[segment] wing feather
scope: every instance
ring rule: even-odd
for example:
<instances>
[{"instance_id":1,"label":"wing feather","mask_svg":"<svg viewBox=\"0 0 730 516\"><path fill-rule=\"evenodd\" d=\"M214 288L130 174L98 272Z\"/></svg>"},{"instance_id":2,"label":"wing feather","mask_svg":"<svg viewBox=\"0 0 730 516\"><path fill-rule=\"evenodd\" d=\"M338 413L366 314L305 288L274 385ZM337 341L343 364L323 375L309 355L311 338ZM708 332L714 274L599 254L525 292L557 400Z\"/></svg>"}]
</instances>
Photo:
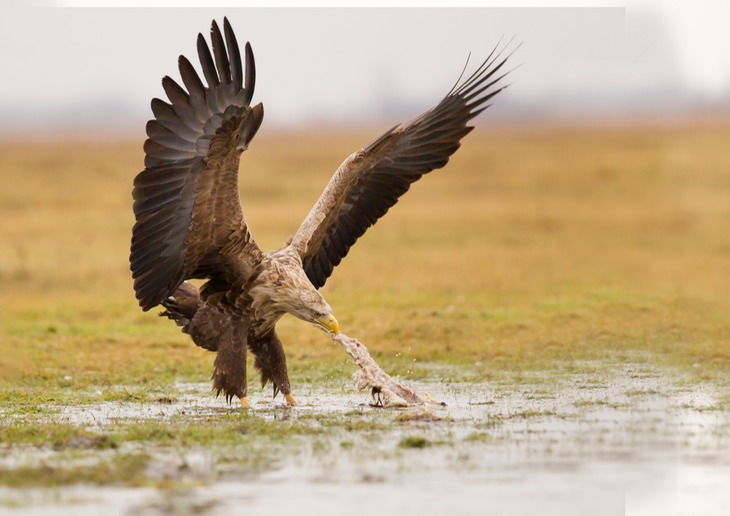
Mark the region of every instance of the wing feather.
<instances>
[{"instance_id":1,"label":"wing feather","mask_svg":"<svg viewBox=\"0 0 730 516\"><path fill-rule=\"evenodd\" d=\"M181 55L179 57L179 68L184 85L190 93L190 97L197 97L204 98L205 94L205 87L199 77L193 66L185 56Z\"/></svg>"},{"instance_id":2,"label":"wing feather","mask_svg":"<svg viewBox=\"0 0 730 516\"><path fill-rule=\"evenodd\" d=\"M158 124L174 133L180 137L193 142L198 138L198 131L189 126L180 118L171 105L158 98L154 98L151 104L152 110Z\"/></svg>"},{"instance_id":3,"label":"wing feather","mask_svg":"<svg viewBox=\"0 0 730 516\"><path fill-rule=\"evenodd\" d=\"M146 132L150 139L159 143L164 146L172 149L183 150L194 149L196 140L191 139L184 134L180 135L164 126L155 120L149 120L146 126Z\"/></svg>"},{"instance_id":4,"label":"wing feather","mask_svg":"<svg viewBox=\"0 0 730 516\"><path fill-rule=\"evenodd\" d=\"M146 129L148 138L145 143L145 170L135 178L133 194L136 222L132 232L130 263L137 297L142 308L147 311L172 295L185 278L213 277L224 282L243 282L261 255L248 230L238 196L238 168L240 155L256 134L263 117L262 105L250 107L251 94L242 87L243 82L252 89L254 66L247 67L245 77L235 36L228 21L224 20L225 42L215 20L211 29L213 55L202 35L198 35L197 50L206 86L189 60L183 56L178 59L178 66L184 87L168 76L163 78L162 85L169 102L153 98L151 105L155 119L148 122ZM254 59L247 44L247 65Z\"/></svg>"},{"instance_id":5,"label":"wing feather","mask_svg":"<svg viewBox=\"0 0 730 516\"><path fill-rule=\"evenodd\" d=\"M236 89L239 89L243 87L243 71L241 65L241 57L239 47L231 26L226 17L224 20L225 43L229 53L231 65L231 80Z\"/></svg>"},{"instance_id":6,"label":"wing feather","mask_svg":"<svg viewBox=\"0 0 730 516\"><path fill-rule=\"evenodd\" d=\"M249 43L247 42L245 47L246 61L246 68L247 74L246 74L244 90L246 93L246 102L249 103L254 93L256 72L255 64L252 49Z\"/></svg>"},{"instance_id":7,"label":"wing feather","mask_svg":"<svg viewBox=\"0 0 730 516\"><path fill-rule=\"evenodd\" d=\"M220 84L218 73L207 43L203 35L199 32L197 42L197 48L199 57L204 75L208 84L209 88L213 89Z\"/></svg>"},{"instance_id":8,"label":"wing feather","mask_svg":"<svg viewBox=\"0 0 730 516\"><path fill-rule=\"evenodd\" d=\"M227 84L232 82L230 64L221 32L218 25L215 20L212 22L211 33L211 37L216 66L221 82Z\"/></svg>"},{"instance_id":9,"label":"wing feather","mask_svg":"<svg viewBox=\"0 0 730 516\"><path fill-rule=\"evenodd\" d=\"M172 105L185 108L186 107L191 110L193 110L189 103L189 97L186 91L174 80L168 76L164 76L162 80L162 86ZM200 122L204 121L202 112L200 115Z\"/></svg>"},{"instance_id":10,"label":"wing feather","mask_svg":"<svg viewBox=\"0 0 730 516\"><path fill-rule=\"evenodd\" d=\"M499 85L506 74L501 72L512 53L502 58L505 48L499 49L499 44L466 80L460 77L446 96L433 108L408 123L397 125L351 156L340 166L290 243L300 254L304 268L311 282L318 288L322 286L356 241L391 208L413 183L432 170L444 167L460 146L460 140L474 128L467 123L490 105L489 101L507 86Z\"/></svg>"}]
</instances>

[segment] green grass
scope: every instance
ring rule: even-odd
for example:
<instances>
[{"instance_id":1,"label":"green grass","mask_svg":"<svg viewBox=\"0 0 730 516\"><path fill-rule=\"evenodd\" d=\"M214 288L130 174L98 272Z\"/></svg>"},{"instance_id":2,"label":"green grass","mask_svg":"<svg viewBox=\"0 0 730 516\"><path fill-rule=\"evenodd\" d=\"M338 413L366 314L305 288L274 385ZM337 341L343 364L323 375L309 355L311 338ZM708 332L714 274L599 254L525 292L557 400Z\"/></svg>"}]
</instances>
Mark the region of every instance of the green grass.
<instances>
[{"instance_id":1,"label":"green grass","mask_svg":"<svg viewBox=\"0 0 730 516\"><path fill-rule=\"evenodd\" d=\"M409 448L422 449L434 444L424 437L416 436L403 437L400 441L398 446L402 448Z\"/></svg>"},{"instance_id":2,"label":"green grass","mask_svg":"<svg viewBox=\"0 0 730 516\"><path fill-rule=\"evenodd\" d=\"M206 449L213 450L218 464L235 463L240 473L270 468L276 462L278 453L283 457L296 455L302 439L323 433L327 429L314 419L303 418L267 420L251 412L232 410L203 416L191 417L183 412L165 420L152 419L146 420L123 419L105 424L100 430L81 423L63 423L51 418L5 419L0 424L0 452L12 446L24 449L54 450L57 454L54 459L36 461L26 465L0 467L0 483L13 487L50 486L75 483L137 485L150 484L159 485L159 479L145 468L151 460L150 453L178 455L184 450ZM175 481L179 478L163 478L162 481ZM363 421L355 430L366 428ZM384 428L371 424L369 429Z\"/></svg>"},{"instance_id":3,"label":"green grass","mask_svg":"<svg viewBox=\"0 0 730 516\"><path fill-rule=\"evenodd\" d=\"M144 453L136 454L118 453L107 459L103 459L92 465L79 465L75 466L43 464L39 466L29 467L25 466L9 469L0 468L0 485L5 485L9 487L49 487L66 485L76 483L99 485L145 485L150 483L144 475L150 457Z\"/></svg>"}]
</instances>

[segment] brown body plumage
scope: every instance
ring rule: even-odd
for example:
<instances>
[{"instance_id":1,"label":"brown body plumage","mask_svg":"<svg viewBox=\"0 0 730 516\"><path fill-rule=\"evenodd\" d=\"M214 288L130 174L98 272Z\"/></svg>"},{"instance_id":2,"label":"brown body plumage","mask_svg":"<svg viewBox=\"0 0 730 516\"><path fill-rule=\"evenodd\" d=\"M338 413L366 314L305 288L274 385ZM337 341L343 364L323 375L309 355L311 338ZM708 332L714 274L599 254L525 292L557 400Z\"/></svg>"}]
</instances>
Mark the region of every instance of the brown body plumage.
<instances>
[{"instance_id":1,"label":"brown body plumage","mask_svg":"<svg viewBox=\"0 0 730 516\"><path fill-rule=\"evenodd\" d=\"M283 347L275 331L276 322L287 312L330 331L340 331L331 309L318 290L358 238L393 206L401 195L424 174L444 166L472 127L466 126L503 87L495 86L505 74L497 75L507 59L493 53L468 79L458 82L436 107L407 123L395 127L344 161L299 229L284 248L265 254L259 249L249 231L238 194L238 161L255 135L263 118L263 105L250 106L256 80L252 47L245 45L245 77L238 45L227 19L222 33L214 21L211 32L213 54L202 35L198 35L198 52L207 87L184 56L178 62L185 89L166 76L162 83L170 102L154 99L151 107L156 118L147 124L145 170L135 178L133 195L135 216L130 259L137 299L144 311L163 304L164 315L174 320L200 347L217 352L213 377L214 389L229 399L236 395L247 405L246 352L252 351L264 385L270 382L293 403ZM201 290L184 280L207 279Z\"/></svg>"}]
</instances>

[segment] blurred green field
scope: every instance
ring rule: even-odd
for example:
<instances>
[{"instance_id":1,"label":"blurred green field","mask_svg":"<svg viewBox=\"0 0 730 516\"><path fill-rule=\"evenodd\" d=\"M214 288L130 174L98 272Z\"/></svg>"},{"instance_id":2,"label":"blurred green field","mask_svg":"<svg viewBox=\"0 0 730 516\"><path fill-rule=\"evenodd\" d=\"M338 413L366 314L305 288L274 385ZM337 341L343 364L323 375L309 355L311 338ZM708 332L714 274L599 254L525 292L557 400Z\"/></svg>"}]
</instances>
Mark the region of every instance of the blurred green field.
<instances>
[{"instance_id":1,"label":"blurred green field","mask_svg":"<svg viewBox=\"0 0 730 516\"><path fill-rule=\"evenodd\" d=\"M509 370L567 368L584 359L634 360L637 354L656 363L685 367L707 380L727 373L730 365L730 158L730 125L694 124L480 130L469 136L448 166L417 183L398 205L359 241L323 289L345 333L361 339L386 369L407 379L429 375L431 364L458 364L464 374L450 372L451 380L490 379ZM134 299L128 267L132 180L143 164L142 141L94 141L70 139L0 143L0 385L4 403L62 397L93 386L129 385L162 387L173 381L205 381L211 376L213 355L196 347L170 322L140 311ZM243 206L257 242L264 249L278 248L300 223L343 158L378 134L267 134L265 129L242 159L241 182ZM301 382L346 379L352 370L343 351L309 325L287 317L278 325L288 356L294 393ZM256 374L250 374L251 394L258 397Z\"/></svg>"}]
</instances>

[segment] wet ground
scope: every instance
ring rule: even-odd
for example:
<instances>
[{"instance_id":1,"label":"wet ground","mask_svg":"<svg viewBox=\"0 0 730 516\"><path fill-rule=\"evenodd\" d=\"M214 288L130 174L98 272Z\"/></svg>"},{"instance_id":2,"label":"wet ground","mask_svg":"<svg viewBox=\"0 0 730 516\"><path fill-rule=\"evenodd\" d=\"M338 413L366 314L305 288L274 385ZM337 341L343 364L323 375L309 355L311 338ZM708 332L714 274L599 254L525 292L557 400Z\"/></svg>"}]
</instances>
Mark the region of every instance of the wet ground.
<instances>
[{"instance_id":1,"label":"wet ground","mask_svg":"<svg viewBox=\"0 0 730 516\"><path fill-rule=\"evenodd\" d=\"M728 386L697 383L645 364L595 368L585 363L580 372L563 375L522 374L519 381L496 381L489 384L425 382L410 385L447 404L425 408L385 409L369 407L367 393L354 392L349 385L298 389L299 406L293 409L263 399L260 392L252 396L254 417L262 423L278 421L307 422L307 428L320 430L275 444L255 468L225 459L236 450L225 446L163 447L153 450L146 477L175 479L161 487L93 487L81 485L51 488L0 488L0 510L21 514L148 514L185 513L267 515L294 512L297 516L339 514L474 514L609 515L620 514L643 515L725 514L730 504L730 416L728 409ZM48 417L101 432L131 421L211 417L234 409L209 394L209 384L181 384L170 403L111 402L59 408ZM102 451L68 457L49 447L8 447L0 450L0 466L7 468L64 460L94 461Z\"/></svg>"}]
</instances>

